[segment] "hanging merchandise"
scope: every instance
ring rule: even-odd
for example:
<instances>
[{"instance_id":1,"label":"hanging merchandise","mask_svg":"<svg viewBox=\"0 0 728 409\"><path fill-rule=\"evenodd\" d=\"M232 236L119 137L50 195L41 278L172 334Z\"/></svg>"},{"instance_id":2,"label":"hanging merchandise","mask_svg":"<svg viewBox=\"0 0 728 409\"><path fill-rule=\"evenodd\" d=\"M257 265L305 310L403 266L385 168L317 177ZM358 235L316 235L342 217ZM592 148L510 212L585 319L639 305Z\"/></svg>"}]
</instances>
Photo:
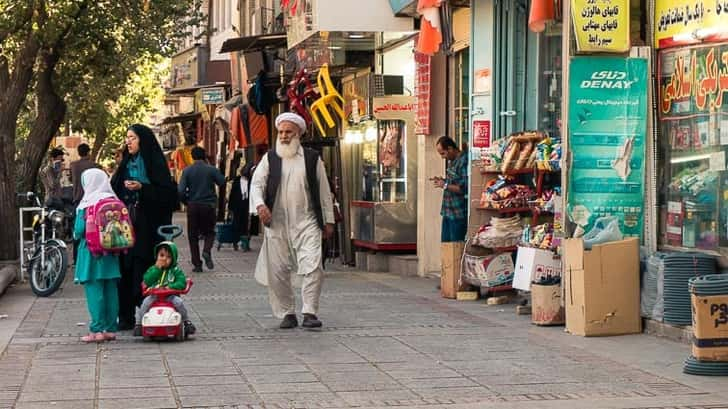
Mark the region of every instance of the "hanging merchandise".
<instances>
[{"instance_id":1,"label":"hanging merchandise","mask_svg":"<svg viewBox=\"0 0 728 409\"><path fill-rule=\"evenodd\" d=\"M303 117L306 122L307 126L311 124L313 120L307 107L311 102L320 98L319 94L311 83L306 69L300 69L297 73L293 80L289 84L287 91L289 110Z\"/></svg>"},{"instance_id":2,"label":"hanging merchandise","mask_svg":"<svg viewBox=\"0 0 728 409\"><path fill-rule=\"evenodd\" d=\"M421 16L420 31L416 48L417 52L431 56L438 52L443 41L443 36L441 30L440 12L439 9L444 0L418 0L417 11Z\"/></svg>"},{"instance_id":3,"label":"hanging merchandise","mask_svg":"<svg viewBox=\"0 0 728 409\"><path fill-rule=\"evenodd\" d=\"M571 60L570 77L569 144L572 156L567 203L570 218L577 226L577 236L593 229L596 220L605 217L616 217L619 225L616 233L609 224L609 236L642 237L643 229L645 141L647 127L646 115L648 111L647 98L648 72L646 59L613 57L576 57Z\"/></svg>"},{"instance_id":4,"label":"hanging merchandise","mask_svg":"<svg viewBox=\"0 0 728 409\"><path fill-rule=\"evenodd\" d=\"M333 109L338 115L343 123L346 119L346 115L344 109L345 102L343 98L335 88L329 74L328 64L324 64L320 69L317 79L317 83L320 94L320 98L315 101L311 104L310 111L312 117L322 136L326 136L326 131L322 125L319 117L323 117L328 128L332 128L336 125L330 113L329 108Z\"/></svg>"},{"instance_id":5,"label":"hanging merchandise","mask_svg":"<svg viewBox=\"0 0 728 409\"><path fill-rule=\"evenodd\" d=\"M231 136L229 144L229 150L233 151L236 147L241 149L253 145L268 145L269 131L268 120L266 116L257 114L249 104L243 104L233 109L231 119L230 130Z\"/></svg>"},{"instance_id":6,"label":"hanging merchandise","mask_svg":"<svg viewBox=\"0 0 728 409\"><path fill-rule=\"evenodd\" d=\"M266 84L268 78L265 72L261 71L258 75L255 82L250 88L247 96L248 102L253 108L256 113L260 115L264 115L269 114L273 106L276 102L276 95L273 89L267 87Z\"/></svg>"}]
</instances>

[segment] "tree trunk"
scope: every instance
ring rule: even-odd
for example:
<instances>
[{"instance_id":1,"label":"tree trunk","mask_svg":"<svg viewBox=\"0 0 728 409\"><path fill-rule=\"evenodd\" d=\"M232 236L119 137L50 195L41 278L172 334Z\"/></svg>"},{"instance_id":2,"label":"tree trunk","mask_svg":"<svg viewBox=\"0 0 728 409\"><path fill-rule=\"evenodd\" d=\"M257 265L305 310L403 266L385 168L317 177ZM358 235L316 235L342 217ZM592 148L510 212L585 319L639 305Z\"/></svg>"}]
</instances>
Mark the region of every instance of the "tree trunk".
<instances>
[{"instance_id":1,"label":"tree trunk","mask_svg":"<svg viewBox=\"0 0 728 409\"><path fill-rule=\"evenodd\" d=\"M102 148L107 139L108 135L108 130L106 126L100 125L95 131L95 136L92 149L91 156L94 161L98 162L99 156L102 150Z\"/></svg>"},{"instance_id":2,"label":"tree trunk","mask_svg":"<svg viewBox=\"0 0 728 409\"><path fill-rule=\"evenodd\" d=\"M19 235L18 226L18 210L16 206L17 178L15 157L16 153L15 144L17 119L28 92L29 86L32 79L35 60L39 47L37 40L29 34L23 49L18 55L14 62L14 69L11 75L7 62L4 58L0 58L0 88L5 90L0 96L0 223L3 227L0 231L0 260L17 260L19 255L18 242Z\"/></svg>"},{"instance_id":3,"label":"tree trunk","mask_svg":"<svg viewBox=\"0 0 728 409\"><path fill-rule=\"evenodd\" d=\"M58 131L66 114L66 104L62 98L58 96L53 83L53 72L60 56L52 52L44 52L42 58L44 63L38 75L36 93L38 104L38 112L32 128L26 142L25 147L19 156L19 173L21 188L28 191L33 191L39 170L43 163L51 141Z\"/></svg>"}]
</instances>

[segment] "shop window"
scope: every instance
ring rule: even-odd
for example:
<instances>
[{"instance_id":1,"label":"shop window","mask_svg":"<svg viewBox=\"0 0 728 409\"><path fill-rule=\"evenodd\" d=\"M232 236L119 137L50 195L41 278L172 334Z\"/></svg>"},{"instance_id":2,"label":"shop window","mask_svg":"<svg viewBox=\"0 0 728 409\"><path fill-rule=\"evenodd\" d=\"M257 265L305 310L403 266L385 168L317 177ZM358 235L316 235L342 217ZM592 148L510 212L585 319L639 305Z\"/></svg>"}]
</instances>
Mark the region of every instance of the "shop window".
<instances>
[{"instance_id":1,"label":"shop window","mask_svg":"<svg viewBox=\"0 0 728 409\"><path fill-rule=\"evenodd\" d=\"M723 73L728 71L728 65L721 56L728 54L728 43L716 45L685 47L663 51L659 54L659 97L658 101L659 121L659 181L660 218L662 227L660 242L663 247L682 249L711 251L728 245L728 182L725 159L728 142L728 105L724 99Z\"/></svg>"},{"instance_id":2,"label":"shop window","mask_svg":"<svg viewBox=\"0 0 728 409\"><path fill-rule=\"evenodd\" d=\"M452 124L451 134L456 143L461 147L468 145L470 141L469 112L470 100L469 77L469 66L470 60L469 47L457 52L453 57L453 74L454 84L453 91L450 95L452 99L450 106L452 107L451 115L453 119Z\"/></svg>"},{"instance_id":3,"label":"shop window","mask_svg":"<svg viewBox=\"0 0 728 409\"><path fill-rule=\"evenodd\" d=\"M547 132L553 136L560 137L562 84L562 22L549 23L545 31L538 34L530 32L527 27L529 4L528 0L516 0L512 2L498 2L496 6L495 43L500 45L495 49L494 78L494 113L493 136L497 139L525 130L538 130Z\"/></svg>"}]
</instances>

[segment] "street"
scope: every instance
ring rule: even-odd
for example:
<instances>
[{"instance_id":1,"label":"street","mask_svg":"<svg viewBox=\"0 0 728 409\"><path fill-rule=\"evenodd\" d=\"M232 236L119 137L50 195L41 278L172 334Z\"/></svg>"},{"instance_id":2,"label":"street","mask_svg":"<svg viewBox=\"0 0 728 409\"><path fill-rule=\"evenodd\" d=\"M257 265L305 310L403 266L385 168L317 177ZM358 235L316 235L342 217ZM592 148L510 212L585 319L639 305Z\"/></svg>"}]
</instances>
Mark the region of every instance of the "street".
<instances>
[{"instance_id":1,"label":"street","mask_svg":"<svg viewBox=\"0 0 728 409\"><path fill-rule=\"evenodd\" d=\"M185 236L177 240L181 250L182 266L195 283L186 303L199 332L188 342L145 342L124 331L116 341L95 345L82 344L78 337L86 333L88 316L81 286L73 285L71 270L62 291L49 298L35 298L26 284L13 286L0 299L0 314L8 314L0 323L0 407L15 408L235 408L364 408L387 407L469 408L728 408L727 380L682 375L682 361L689 353L689 346L645 335L604 338L582 338L563 333L563 327L547 328L531 326L529 317L515 315L515 305L488 306L483 302L460 302L439 298L434 279L400 277L393 274L362 273L342 268L328 274L322 298L320 318L325 322L322 331L278 330L279 321L271 315L266 292L251 276L260 242L254 239L252 253L235 252L230 246L214 252L216 271L192 275Z\"/></svg>"}]
</instances>

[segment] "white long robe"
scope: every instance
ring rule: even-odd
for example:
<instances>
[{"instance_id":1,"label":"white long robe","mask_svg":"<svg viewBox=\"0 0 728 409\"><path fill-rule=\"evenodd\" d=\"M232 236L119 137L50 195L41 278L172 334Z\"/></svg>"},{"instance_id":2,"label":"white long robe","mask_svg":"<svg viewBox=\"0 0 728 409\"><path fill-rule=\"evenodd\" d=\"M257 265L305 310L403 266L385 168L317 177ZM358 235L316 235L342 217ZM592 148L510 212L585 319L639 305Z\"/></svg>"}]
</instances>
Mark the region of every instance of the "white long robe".
<instances>
[{"instance_id":1,"label":"white long robe","mask_svg":"<svg viewBox=\"0 0 728 409\"><path fill-rule=\"evenodd\" d=\"M264 227L264 239L255 270L255 278L261 284L269 287L270 302L275 316L281 318L287 314L295 314L295 302L292 285L302 286L303 313L317 314L319 297L323 280L322 259L322 230L319 228L308 191L303 148L299 148L297 155L289 159L282 159L281 179L273 209L271 227ZM259 205L264 205L265 192L269 174L269 164L267 155L262 158L255 171L251 182L250 201L250 212L255 214ZM325 224L334 224L333 201L323 162L319 159L317 165L317 173L322 211Z\"/></svg>"}]
</instances>

